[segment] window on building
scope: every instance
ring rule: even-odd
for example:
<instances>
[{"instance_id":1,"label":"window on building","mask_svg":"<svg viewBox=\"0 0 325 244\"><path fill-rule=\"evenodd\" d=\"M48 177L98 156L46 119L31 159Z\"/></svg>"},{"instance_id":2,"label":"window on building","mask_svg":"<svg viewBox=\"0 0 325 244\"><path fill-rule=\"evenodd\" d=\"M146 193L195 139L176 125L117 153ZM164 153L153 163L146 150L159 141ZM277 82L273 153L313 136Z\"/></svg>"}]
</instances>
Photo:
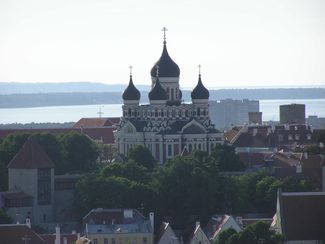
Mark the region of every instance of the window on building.
<instances>
[{"instance_id":1,"label":"window on building","mask_svg":"<svg viewBox=\"0 0 325 244\"><path fill-rule=\"evenodd\" d=\"M98 244L98 242L97 238L94 238L93 241L94 244Z\"/></svg>"},{"instance_id":2,"label":"window on building","mask_svg":"<svg viewBox=\"0 0 325 244\"><path fill-rule=\"evenodd\" d=\"M200 116L200 108L197 108L197 115Z\"/></svg>"},{"instance_id":3,"label":"window on building","mask_svg":"<svg viewBox=\"0 0 325 244\"><path fill-rule=\"evenodd\" d=\"M115 238L112 238L111 241L112 244L115 244L116 243Z\"/></svg>"},{"instance_id":4,"label":"window on building","mask_svg":"<svg viewBox=\"0 0 325 244\"><path fill-rule=\"evenodd\" d=\"M143 243L147 243L147 237L143 237Z\"/></svg>"},{"instance_id":5,"label":"window on building","mask_svg":"<svg viewBox=\"0 0 325 244\"><path fill-rule=\"evenodd\" d=\"M189 149L189 152L192 152L192 144L189 144L189 148L188 146Z\"/></svg>"},{"instance_id":6,"label":"window on building","mask_svg":"<svg viewBox=\"0 0 325 244\"><path fill-rule=\"evenodd\" d=\"M38 204L43 205L50 204L51 202L51 169L38 169L38 177L37 181L38 185Z\"/></svg>"},{"instance_id":7,"label":"window on building","mask_svg":"<svg viewBox=\"0 0 325 244\"><path fill-rule=\"evenodd\" d=\"M171 88L171 100L174 100L174 90L175 89Z\"/></svg>"},{"instance_id":8,"label":"window on building","mask_svg":"<svg viewBox=\"0 0 325 244\"><path fill-rule=\"evenodd\" d=\"M279 141L283 141L283 135L278 135L278 139Z\"/></svg>"},{"instance_id":9,"label":"window on building","mask_svg":"<svg viewBox=\"0 0 325 244\"><path fill-rule=\"evenodd\" d=\"M295 140L299 140L300 139L300 135L298 134L295 135Z\"/></svg>"},{"instance_id":10,"label":"window on building","mask_svg":"<svg viewBox=\"0 0 325 244\"><path fill-rule=\"evenodd\" d=\"M170 144L168 144L168 156L171 156L172 154L172 145Z\"/></svg>"},{"instance_id":11,"label":"window on building","mask_svg":"<svg viewBox=\"0 0 325 244\"><path fill-rule=\"evenodd\" d=\"M202 148L201 144L198 144L198 149L201 150Z\"/></svg>"},{"instance_id":12,"label":"window on building","mask_svg":"<svg viewBox=\"0 0 325 244\"><path fill-rule=\"evenodd\" d=\"M293 140L293 136L292 135L288 135L288 140Z\"/></svg>"},{"instance_id":13,"label":"window on building","mask_svg":"<svg viewBox=\"0 0 325 244\"><path fill-rule=\"evenodd\" d=\"M108 238L104 238L104 244L108 244Z\"/></svg>"},{"instance_id":14,"label":"window on building","mask_svg":"<svg viewBox=\"0 0 325 244\"><path fill-rule=\"evenodd\" d=\"M307 140L311 140L311 135L309 134L307 134Z\"/></svg>"}]
</instances>

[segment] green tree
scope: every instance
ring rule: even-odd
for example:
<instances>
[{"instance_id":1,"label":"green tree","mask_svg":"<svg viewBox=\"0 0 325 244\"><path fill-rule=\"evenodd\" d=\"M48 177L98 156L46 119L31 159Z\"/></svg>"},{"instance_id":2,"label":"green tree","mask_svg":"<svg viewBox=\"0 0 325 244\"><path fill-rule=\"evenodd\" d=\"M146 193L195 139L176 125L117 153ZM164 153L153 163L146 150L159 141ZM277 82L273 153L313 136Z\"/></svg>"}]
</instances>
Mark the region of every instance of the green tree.
<instances>
[{"instance_id":1,"label":"green tree","mask_svg":"<svg viewBox=\"0 0 325 244\"><path fill-rule=\"evenodd\" d=\"M145 167L149 170L153 170L157 165L157 163L153 157L149 149L141 145L137 145L130 150L127 156L128 158Z\"/></svg>"},{"instance_id":2,"label":"green tree","mask_svg":"<svg viewBox=\"0 0 325 244\"><path fill-rule=\"evenodd\" d=\"M6 191L8 187L8 175L7 168L5 164L5 163L0 160L0 192L2 191Z\"/></svg>"},{"instance_id":3,"label":"green tree","mask_svg":"<svg viewBox=\"0 0 325 244\"><path fill-rule=\"evenodd\" d=\"M12 222L12 220L10 216L8 216L6 212L1 208L0 209L0 224L11 224Z\"/></svg>"},{"instance_id":4,"label":"green tree","mask_svg":"<svg viewBox=\"0 0 325 244\"><path fill-rule=\"evenodd\" d=\"M232 228L228 228L220 232L216 241L215 244L226 244L226 242L230 237L231 236L237 234L236 230L235 230Z\"/></svg>"},{"instance_id":5,"label":"green tree","mask_svg":"<svg viewBox=\"0 0 325 244\"><path fill-rule=\"evenodd\" d=\"M84 177L76 184L76 198L75 203L76 211L82 215L86 214L90 209L99 207L106 208L137 208L144 204L149 209L153 209L156 195L155 191L150 186L140 183L132 181L122 177L117 177L113 176L107 177L97 176L93 174Z\"/></svg>"},{"instance_id":6,"label":"green tree","mask_svg":"<svg viewBox=\"0 0 325 244\"><path fill-rule=\"evenodd\" d=\"M231 231L227 232L227 230L221 232L220 235L222 235L223 242L220 243L231 244L255 244L260 243L279 244L283 243L284 239L282 235L276 233L272 230L270 230L270 225L264 222L260 221L250 225L243 230L238 233ZM216 244L220 244L217 241Z\"/></svg>"},{"instance_id":7,"label":"green tree","mask_svg":"<svg viewBox=\"0 0 325 244\"><path fill-rule=\"evenodd\" d=\"M319 146L315 145L308 145L303 148L303 152L308 153L310 155L314 155L321 154L322 152L321 148Z\"/></svg>"},{"instance_id":8,"label":"green tree","mask_svg":"<svg viewBox=\"0 0 325 244\"><path fill-rule=\"evenodd\" d=\"M98 157L98 152L96 144L88 137L84 135L76 133L66 133L60 135L58 139L62 144L65 150L66 163L65 168L65 172L72 173L80 173L84 172L85 173L96 168L96 161Z\"/></svg>"},{"instance_id":9,"label":"green tree","mask_svg":"<svg viewBox=\"0 0 325 244\"><path fill-rule=\"evenodd\" d=\"M214 149L211 154L211 158L212 157L218 162L220 171L241 171L245 170L245 165L240 161L239 157L235 152L235 151L234 147L226 145L217 145Z\"/></svg>"},{"instance_id":10,"label":"green tree","mask_svg":"<svg viewBox=\"0 0 325 244\"><path fill-rule=\"evenodd\" d=\"M167 163L166 167L159 169L156 178L157 187L161 201L159 208L164 215L173 216L175 226L180 227L189 224L190 222L189 216L196 216L203 222L209 218L211 214L220 209L220 201L217 200L220 196L221 188L220 179L218 176L218 169L216 164L208 160L206 161L201 161L203 154L198 152L190 157L176 157Z\"/></svg>"},{"instance_id":11,"label":"green tree","mask_svg":"<svg viewBox=\"0 0 325 244\"><path fill-rule=\"evenodd\" d=\"M1 160L5 163L6 167L11 160L17 153L26 141L30 134L26 133L15 133L17 134L12 134L8 136L4 139L0 145L0 160Z\"/></svg>"},{"instance_id":12,"label":"green tree","mask_svg":"<svg viewBox=\"0 0 325 244\"><path fill-rule=\"evenodd\" d=\"M138 164L133 161L128 161L125 163L112 163L108 165L101 171L101 175L104 177L108 177L113 176L122 177L136 182L147 183L151 180L151 177L147 169L147 168L144 167Z\"/></svg>"},{"instance_id":13,"label":"green tree","mask_svg":"<svg viewBox=\"0 0 325 244\"><path fill-rule=\"evenodd\" d=\"M50 133L36 133L31 136L35 137L41 146L46 152L51 160L54 162L55 166L55 174L64 174L69 172L66 170L67 166L67 162L65 158L66 157L66 153L61 142L59 141L58 137Z\"/></svg>"},{"instance_id":14,"label":"green tree","mask_svg":"<svg viewBox=\"0 0 325 244\"><path fill-rule=\"evenodd\" d=\"M317 140L319 143L323 143L325 146L325 129L323 129L319 131L317 136Z\"/></svg>"},{"instance_id":15,"label":"green tree","mask_svg":"<svg viewBox=\"0 0 325 244\"><path fill-rule=\"evenodd\" d=\"M99 156L99 161L100 165L106 165L112 163L114 159L117 155L118 152L116 147L112 145L108 145L103 143L98 143L97 146L98 146Z\"/></svg>"}]
</instances>

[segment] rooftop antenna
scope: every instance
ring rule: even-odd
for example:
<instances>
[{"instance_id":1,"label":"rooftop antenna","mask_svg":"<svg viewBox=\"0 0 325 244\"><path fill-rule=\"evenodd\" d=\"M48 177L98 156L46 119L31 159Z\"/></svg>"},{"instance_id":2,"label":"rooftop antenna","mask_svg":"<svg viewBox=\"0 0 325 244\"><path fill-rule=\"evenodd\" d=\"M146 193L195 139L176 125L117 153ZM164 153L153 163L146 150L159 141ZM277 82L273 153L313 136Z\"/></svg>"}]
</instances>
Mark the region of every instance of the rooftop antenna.
<instances>
[{"instance_id":1,"label":"rooftop antenna","mask_svg":"<svg viewBox=\"0 0 325 244\"><path fill-rule=\"evenodd\" d=\"M99 111L97 113L99 116L100 119L104 113L104 112L101 111L101 107L99 107Z\"/></svg>"}]
</instances>

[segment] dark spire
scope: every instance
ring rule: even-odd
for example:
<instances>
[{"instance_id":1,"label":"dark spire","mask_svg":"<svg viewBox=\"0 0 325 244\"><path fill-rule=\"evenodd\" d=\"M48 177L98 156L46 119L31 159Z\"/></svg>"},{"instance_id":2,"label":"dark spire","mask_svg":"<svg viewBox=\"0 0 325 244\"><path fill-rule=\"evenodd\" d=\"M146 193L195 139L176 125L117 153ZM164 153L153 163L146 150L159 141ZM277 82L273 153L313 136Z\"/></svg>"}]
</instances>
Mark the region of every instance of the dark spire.
<instances>
[{"instance_id":1,"label":"dark spire","mask_svg":"<svg viewBox=\"0 0 325 244\"><path fill-rule=\"evenodd\" d=\"M123 100L140 100L140 93L138 89L134 86L132 78L132 66L130 66L130 78L128 86L124 91L122 96Z\"/></svg>"},{"instance_id":2,"label":"dark spire","mask_svg":"<svg viewBox=\"0 0 325 244\"><path fill-rule=\"evenodd\" d=\"M191 98L194 99L209 99L209 93L208 89L206 89L202 82L201 77L201 65L199 65L199 75L198 82L196 86L191 93Z\"/></svg>"},{"instance_id":3,"label":"dark spire","mask_svg":"<svg viewBox=\"0 0 325 244\"><path fill-rule=\"evenodd\" d=\"M162 30L164 32L163 51L161 56L157 62L154 65L151 70L151 76L154 77L156 76L156 66L158 65L160 69L160 77L179 77L180 73L180 70L178 66L171 58L168 53L166 45L166 34L167 28L164 27Z\"/></svg>"}]
</instances>

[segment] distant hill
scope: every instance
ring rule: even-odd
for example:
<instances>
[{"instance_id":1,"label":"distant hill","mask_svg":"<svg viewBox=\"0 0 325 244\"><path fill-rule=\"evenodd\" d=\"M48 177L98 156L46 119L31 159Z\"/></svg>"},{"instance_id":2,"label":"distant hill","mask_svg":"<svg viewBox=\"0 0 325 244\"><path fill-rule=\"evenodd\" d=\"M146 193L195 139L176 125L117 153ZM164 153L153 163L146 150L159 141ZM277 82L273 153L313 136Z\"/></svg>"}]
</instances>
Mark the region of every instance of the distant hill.
<instances>
[{"instance_id":1,"label":"distant hill","mask_svg":"<svg viewBox=\"0 0 325 244\"><path fill-rule=\"evenodd\" d=\"M0 108L30 107L53 106L76 105L107 104L118 104L122 103L121 91L117 92L78 92L44 93L38 93L34 94L32 93L4 95L0 95ZM267 99L325 99L325 88L294 88L278 89L228 89L214 90L210 91L210 100L217 100L230 98L233 99L254 99L258 100ZM191 100L190 91L183 91L183 99L186 103ZM148 92L141 92L141 102L144 103L148 102Z\"/></svg>"},{"instance_id":2,"label":"distant hill","mask_svg":"<svg viewBox=\"0 0 325 244\"><path fill-rule=\"evenodd\" d=\"M0 95L16 94L20 94L43 93L62 93L85 92L121 92L125 89L126 85L124 84L105 84L97 82L75 82L53 83L29 83L7 82L0 82ZM137 85L138 89L145 91L149 91L151 86L147 85Z\"/></svg>"}]
</instances>

